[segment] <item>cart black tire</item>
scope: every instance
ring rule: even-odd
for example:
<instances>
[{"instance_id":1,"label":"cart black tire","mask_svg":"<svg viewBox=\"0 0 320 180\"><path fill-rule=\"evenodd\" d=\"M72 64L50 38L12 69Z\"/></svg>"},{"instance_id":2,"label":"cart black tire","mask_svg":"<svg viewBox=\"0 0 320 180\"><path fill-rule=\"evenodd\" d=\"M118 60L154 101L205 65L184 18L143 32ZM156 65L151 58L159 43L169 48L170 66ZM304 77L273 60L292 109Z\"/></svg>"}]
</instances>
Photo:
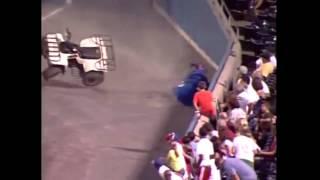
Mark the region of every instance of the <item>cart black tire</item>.
<instances>
[{"instance_id":1,"label":"cart black tire","mask_svg":"<svg viewBox=\"0 0 320 180\"><path fill-rule=\"evenodd\" d=\"M43 71L43 76L45 80L48 80L56 76L61 73L63 73L63 67L57 66L49 66L48 68Z\"/></svg>"},{"instance_id":2,"label":"cart black tire","mask_svg":"<svg viewBox=\"0 0 320 180\"><path fill-rule=\"evenodd\" d=\"M41 47L42 45L41 50L41 55L46 58L48 58L48 45L46 40L44 36L41 41Z\"/></svg>"},{"instance_id":3,"label":"cart black tire","mask_svg":"<svg viewBox=\"0 0 320 180\"><path fill-rule=\"evenodd\" d=\"M104 73L99 71L91 71L84 73L84 74L82 78L83 84L86 86L96 86L100 84L104 81Z\"/></svg>"}]
</instances>

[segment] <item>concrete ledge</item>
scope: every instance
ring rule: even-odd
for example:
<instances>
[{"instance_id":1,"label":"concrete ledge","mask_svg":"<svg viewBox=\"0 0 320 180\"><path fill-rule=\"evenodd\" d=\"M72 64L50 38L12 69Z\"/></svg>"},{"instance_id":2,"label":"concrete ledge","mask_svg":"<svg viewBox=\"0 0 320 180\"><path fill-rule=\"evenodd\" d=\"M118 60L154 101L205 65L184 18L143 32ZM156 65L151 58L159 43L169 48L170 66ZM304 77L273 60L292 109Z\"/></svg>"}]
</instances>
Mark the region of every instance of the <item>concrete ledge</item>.
<instances>
[{"instance_id":1,"label":"concrete ledge","mask_svg":"<svg viewBox=\"0 0 320 180\"><path fill-rule=\"evenodd\" d=\"M232 48L232 49L233 54L229 56L223 69L217 81L213 90L213 95L220 101L222 101L225 94L228 90L230 86L231 83L235 82L235 77L237 77L238 73L237 69L241 64L241 47L240 43L235 43Z\"/></svg>"}]
</instances>

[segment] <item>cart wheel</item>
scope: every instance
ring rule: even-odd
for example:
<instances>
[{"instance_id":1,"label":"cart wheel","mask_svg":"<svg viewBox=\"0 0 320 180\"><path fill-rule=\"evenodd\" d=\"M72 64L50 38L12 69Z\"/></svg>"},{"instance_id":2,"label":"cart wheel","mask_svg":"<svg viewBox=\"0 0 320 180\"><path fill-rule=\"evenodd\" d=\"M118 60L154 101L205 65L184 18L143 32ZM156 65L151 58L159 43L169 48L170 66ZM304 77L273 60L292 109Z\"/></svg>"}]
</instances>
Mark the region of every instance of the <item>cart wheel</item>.
<instances>
[{"instance_id":1,"label":"cart wheel","mask_svg":"<svg viewBox=\"0 0 320 180\"><path fill-rule=\"evenodd\" d=\"M47 80L48 80L58 75L58 74L63 73L63 67L57 66L49 66L48 68L44 70L43 75L44 79Z\"/></svg>"},{"instance_id":2,"label":"cart wheel","mask_svg":"<svg viewBox=\"0 0 320 180\"><path fill-rule=\"evenodd\" d=\"M96 86L102 83L104 79L104 73L102 72L95 71L91 71L86 73L83 75L83 84L87 86Z\"/></svg>"}]
</instances>

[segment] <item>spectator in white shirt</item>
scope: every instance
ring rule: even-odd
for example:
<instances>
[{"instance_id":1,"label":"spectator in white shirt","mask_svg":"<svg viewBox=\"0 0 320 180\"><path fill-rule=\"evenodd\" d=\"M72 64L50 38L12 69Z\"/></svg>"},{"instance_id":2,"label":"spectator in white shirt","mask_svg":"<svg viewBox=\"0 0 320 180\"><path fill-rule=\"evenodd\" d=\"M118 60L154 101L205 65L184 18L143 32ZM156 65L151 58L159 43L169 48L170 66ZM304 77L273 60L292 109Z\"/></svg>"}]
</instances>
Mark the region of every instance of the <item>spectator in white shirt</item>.
<instances>
[{"instance_id":1,"label":"spectator in white shirt","mask_svg":"<svg viewBox=\"0 0 320 180\"><path fill-rule=\"evenodd\" d=\"M237 79L237 84L239 84L244 81L245 78L249 77L249 81L248 86L251 87L249 86L253 87L253 85L254 81L258 81L259 78L262 84L262 89L265 94L270 94L270 91L268 86L265 82L264 80L263 82L263 77L260 71L257 71L252 74L252 78L251 76L249 76L247 67L245 66L241 66L239 67L240 75L238 81Z\"/></svg>"},{"instance_id":2,"label":"spectator in white shirt","mask_svg":"<svg viewBox=\"0 0 320 180\"><path fill-rule=\"evenodd\" d=\"M213 160L214 150L213 144L208 138L208 131L206 127L203 127L199 129L200 139L197 145L196 151L197 159L197 164L199 168L199 180L211 180L215 175L216 174L212 174L213 169L218 169L215 167L214 158Z\"/></svg>"},{"instance_id":3,"label":"spectator in white shirt","mask_svg":"<svg viewBox=\"0 0 320 180\"><path fill-rule=\"evenodd\" d=\"M260 97L270 97L270 90L268 86L263 79L262 75L260 74L262 73L257 72L253 74L252 86L256 91Z\"/></svg>"},{"instance_id":4,"label":"spectator in white shirt","mask_svg":"<svg viewBox=\"0 0 320 180\"><path fill-rule=\"evenodd\" d=\"M257 152L260 151L260 148L253 139L243 135L238 132L236 137L234 138L233 143L235 150L235 157L242 160L252 167L253 169L254 167L254 157Z\"/></svg>"},{"instance_id":5,"label":"spectator in white shirt","mask_svg":"<svg viewBox=\"0 0 320 180\"><path fill-rule=\"evenodd\" d=\"M231 95L229 99L228 103L230 110L229 115L229 119L231 122L231 123L235 124L238 119L245 118L247 117L246 112L240 107L240 103L238 101L236 96L232 95Z\"/></svg>"},{"instance_id":6,"label":"spectator in white shirt","mask_svg":"<svg viewBox=\"0 0 320 180\"><path fill-rule=\"evenodd\" d=\"M251 112L254 105L259 99L259 97L257 93L253 88L250 83L250 77L248 76L243 76L242 79L241 83L237 85L236 90L237 97L241 108L242 108L249 116Z\"/></svg>"}]
</instances>

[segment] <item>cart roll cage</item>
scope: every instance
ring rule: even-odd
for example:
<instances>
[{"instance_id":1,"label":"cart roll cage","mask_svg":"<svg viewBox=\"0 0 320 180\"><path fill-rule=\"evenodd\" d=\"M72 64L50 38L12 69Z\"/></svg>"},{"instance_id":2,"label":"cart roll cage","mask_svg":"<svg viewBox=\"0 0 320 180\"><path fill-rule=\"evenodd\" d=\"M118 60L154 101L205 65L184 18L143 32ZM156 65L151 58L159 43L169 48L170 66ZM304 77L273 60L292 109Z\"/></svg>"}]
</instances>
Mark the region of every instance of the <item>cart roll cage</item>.
<instances>
[{"instance_id":1,"label":"cart roll cage","mask_svg":"<svg viewBox=\"0 0 320 180\"><path fill-rule=\"evenodd\" d=\"M92 37L96 39L95 41L100 48L101 52L101 60L98 61L96 65L97 69L109 71L113 71L116 69L116 65L115 61L113 45L112 40L110 36L102 35L95 35Z\"/></svg>"}]
</instances>

